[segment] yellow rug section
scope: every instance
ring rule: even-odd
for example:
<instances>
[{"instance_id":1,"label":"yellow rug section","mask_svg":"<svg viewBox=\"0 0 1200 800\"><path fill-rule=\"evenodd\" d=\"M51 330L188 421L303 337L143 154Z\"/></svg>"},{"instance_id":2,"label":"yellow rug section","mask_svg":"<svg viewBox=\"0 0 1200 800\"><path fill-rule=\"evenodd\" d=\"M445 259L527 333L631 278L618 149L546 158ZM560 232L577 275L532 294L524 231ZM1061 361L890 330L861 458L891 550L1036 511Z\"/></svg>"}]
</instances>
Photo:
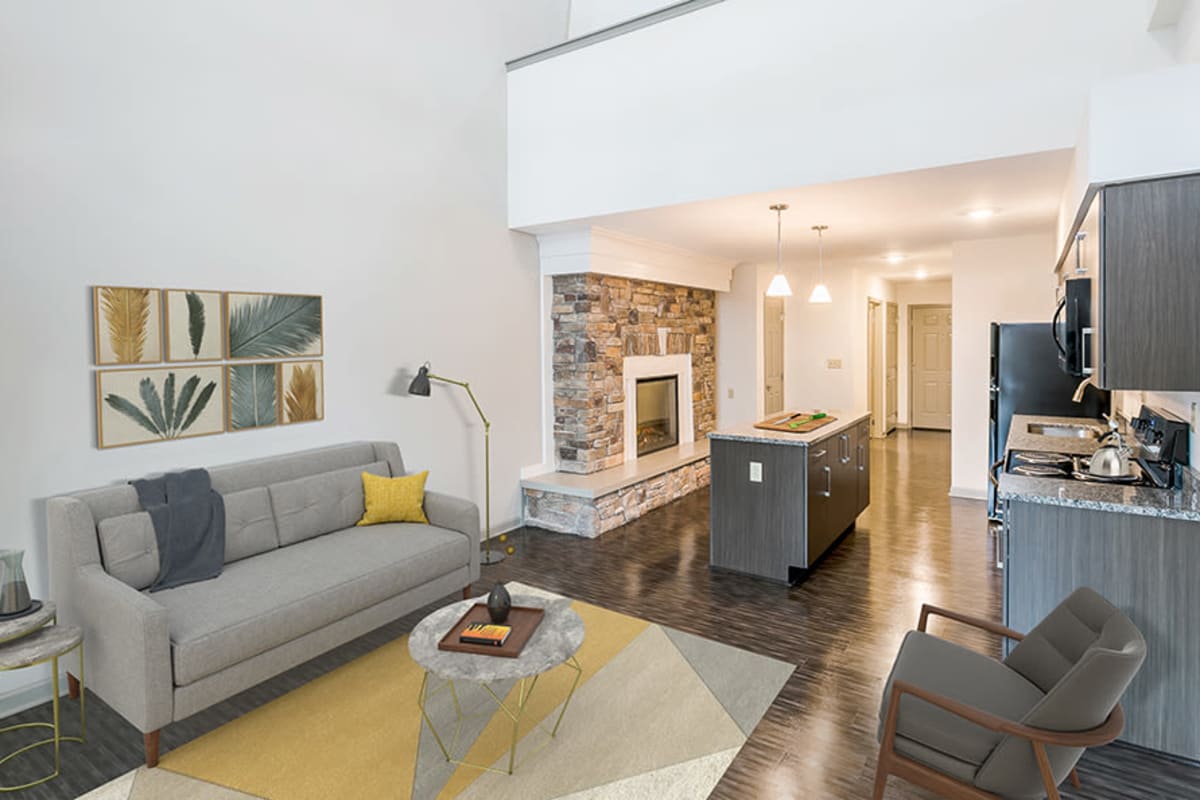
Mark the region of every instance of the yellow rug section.
<instances>
[{"instance_id":1,"label":"yellow rug section","mask_svg":"<svg viewBox=\"0 0 1200 800\"><path fill-rule=\"evenodd\" d=\"M410 658L405 636L299 688L167 754L161 760L162 768L273 800L321 800L345 796L349 786L354 797L410 798L422 722L417 697L423 672ZM646 621L577 601L571 605L584 621L586 635L577 658L583 670L580 687L649 625ZM526 709L522 735L562 704L575 672L560 666L542 675ZM512 724L499 710L466 755L466 760L488 765L507 752ZM479 776L479 770L459 767L439 797L453 797ZM569 708L563 726L572 724Z\"/></svg>"},{"instance_id":2,"label":"yellow rug section","mask_svg":"<svg viewBox=\"0 0 1200 800\"><path fill-rule=\"evenodd\" d=\"M584 622L585 638L576 658L581 668L580 687L648 627L649 622L576 600L570 604ZM568 668L558 667L541 676L522 716L519 735L522 740L538 723L542 722L561 705L570 690L576 672ZM512 722L504 713L496 713L462 760L475 764L491 765L510 751ZM455 797L480 776L479 769L459 767L438 796L438 800ZM518 705L518 688L514 687L504 701L511 709ZM569 706L562 725L572 724ZM518 760L522 754L518 747ZM545 738L540 732L537 737Z\"/></svg>"}]
</instances>

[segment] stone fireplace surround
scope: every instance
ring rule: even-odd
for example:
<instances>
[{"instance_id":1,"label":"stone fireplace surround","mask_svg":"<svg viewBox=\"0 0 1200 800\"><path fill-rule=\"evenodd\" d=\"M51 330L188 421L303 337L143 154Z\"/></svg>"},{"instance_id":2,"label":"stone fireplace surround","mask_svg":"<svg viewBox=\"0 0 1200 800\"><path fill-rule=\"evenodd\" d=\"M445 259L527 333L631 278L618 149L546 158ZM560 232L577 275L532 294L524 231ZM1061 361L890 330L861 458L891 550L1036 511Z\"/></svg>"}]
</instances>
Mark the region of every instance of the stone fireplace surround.
<instances>
[{"instance_id":1,"label":"stone fireplace surround","mask_svg":"<svg viewBox=\"0 0 1200 800\"><path fill-rule=\"evenodd\" d=\"M715 290L592 273L553 276L553 405L556 472L522 480L524 520L527 525L592 537L633 520L648 511L709 484L707 434L716 427ZM635 414L624 412L635 403L637 378L679 375L679 446L637 458Z\"/></svg>"}]
</instances>

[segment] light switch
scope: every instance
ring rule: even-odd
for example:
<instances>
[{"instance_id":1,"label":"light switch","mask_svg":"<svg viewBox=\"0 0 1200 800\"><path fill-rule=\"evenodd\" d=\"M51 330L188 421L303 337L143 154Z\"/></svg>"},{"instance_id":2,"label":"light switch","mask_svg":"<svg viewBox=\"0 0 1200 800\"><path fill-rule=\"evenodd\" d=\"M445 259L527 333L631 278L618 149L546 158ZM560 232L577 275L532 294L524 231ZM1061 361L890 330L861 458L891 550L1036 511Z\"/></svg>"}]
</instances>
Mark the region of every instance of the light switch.
<instances>
[{"instance_id":1,"label":"light switch","mask_svg":"<svg viewBox=\"0 0 1200 800\"><path fill-rule=\"evenodd\" d=\"M762 462L751 461L749 464L749 478L750 482L758 483L762 482Z\"/></svg>"},{"instance_id":2,"label":"light switch","mask_svg":"<svg viewBox=\"0 0 1200 800\"><path fill-rule=\"evenodd\" d=\"M827 359L827 369L832 370L842 370L842 361L840 358L836 359Z\"/></svg>"}]
</instances>

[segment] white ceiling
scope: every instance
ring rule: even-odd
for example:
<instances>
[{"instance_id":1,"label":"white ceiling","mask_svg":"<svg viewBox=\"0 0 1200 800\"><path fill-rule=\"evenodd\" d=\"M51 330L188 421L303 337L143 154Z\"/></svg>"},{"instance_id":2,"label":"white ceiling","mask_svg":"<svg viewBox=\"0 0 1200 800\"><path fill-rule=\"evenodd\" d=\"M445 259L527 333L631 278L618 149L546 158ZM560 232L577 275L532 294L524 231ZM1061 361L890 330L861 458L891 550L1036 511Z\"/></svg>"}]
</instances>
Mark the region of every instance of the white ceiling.
<instances>
[{"instance_id":1,"label":"white ceiling","mask_svg":"<svg viewBox=\"0 0 1200 800\"><path fill-rule=\"evenodd\" d=\"M953 241L1052 231L1068 170L1071 150L1047 152L841 182L608 215L535 229L537 233L591 225L740 262L774 263L776 218L769 205L782 202L791 206L783 215L784 261L801 264L816 259L817 239L810 226L824 223L826 268L857 267L896 281L914 278L921 269L930 277L950 275L950 246ZM997 208L995 217L975 221L963 213L974 208ZM890 265L882 256L896 251L906 256L900 264Z\"/></svg>"}]
</instances>

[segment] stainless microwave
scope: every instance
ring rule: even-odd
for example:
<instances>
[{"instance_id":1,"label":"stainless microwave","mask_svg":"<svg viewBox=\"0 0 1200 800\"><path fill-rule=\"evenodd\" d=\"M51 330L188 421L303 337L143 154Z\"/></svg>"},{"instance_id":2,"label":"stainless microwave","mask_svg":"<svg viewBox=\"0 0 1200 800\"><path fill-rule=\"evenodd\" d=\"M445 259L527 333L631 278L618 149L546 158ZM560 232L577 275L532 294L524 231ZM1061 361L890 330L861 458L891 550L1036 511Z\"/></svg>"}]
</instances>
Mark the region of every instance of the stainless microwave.
<instances>
[{"instance_id":1,"label":"stainless microwave","mask_svg":"<svg viewBox=\"0 0 1200 800\"><path fill-rule=\"evenodd\" d=\"M1094 330L1091 311L1092 297L1092 279L1087 277L1075 277L1064 280L1063 291L1053 319L1052 332L1058 351L1059 366L1067 373L1077 377L1090 376L1094 371L1092 359Z\"/></svg>"}]
</instances>

